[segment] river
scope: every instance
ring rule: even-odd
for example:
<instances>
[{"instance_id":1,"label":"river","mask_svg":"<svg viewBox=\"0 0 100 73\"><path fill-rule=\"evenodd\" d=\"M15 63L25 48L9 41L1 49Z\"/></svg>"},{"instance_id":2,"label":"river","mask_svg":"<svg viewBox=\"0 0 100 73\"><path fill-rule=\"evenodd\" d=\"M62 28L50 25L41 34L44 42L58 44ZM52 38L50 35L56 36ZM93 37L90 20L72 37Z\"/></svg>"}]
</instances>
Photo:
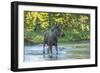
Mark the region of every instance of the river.
<instances>
[{"instance_id":1,"label":"river","mask_svg":"<svg viewBox=\"0 0 100 73\"><path fill-rule=\"evenodd\" d=\"M62 44L60 44L62 43L58 44L58 55L54 52L56 52L54 46L52 50L53 50L53 53L51 58L48 54L45 54L45 56L43 56L43 44L40 44L28 46L24 46L24 62L30 62L37 61L41 61L56 60L71 59L89 59L90 57L90 46L89 42L80 42L82 43L78 42L79 43L74 42L76 43L68 43L64 44L66 43ZM48 48L46 45L46 50Z\"/></svg>"}]
</instances>

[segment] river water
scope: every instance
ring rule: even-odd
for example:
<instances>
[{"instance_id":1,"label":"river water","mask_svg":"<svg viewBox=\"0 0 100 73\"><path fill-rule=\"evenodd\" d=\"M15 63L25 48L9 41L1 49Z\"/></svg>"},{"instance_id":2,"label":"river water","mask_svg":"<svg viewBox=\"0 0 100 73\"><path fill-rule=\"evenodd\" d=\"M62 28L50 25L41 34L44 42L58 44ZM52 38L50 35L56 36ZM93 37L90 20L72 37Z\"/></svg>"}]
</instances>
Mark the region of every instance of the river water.
<instances>
[{"instance_id":1,"label":"river water","mask_svg":"<svg viewBox=\"0 0 100 73\"><path fill-rule=\"evenodd\" d=\"M47 52L44 56L43 53L43 44L34 45L28 46L24 46L24 62L30 62L37 61L41 61L56 60L71 59L89 59L90 57L90 46L89 42L82 42L80 43L71 43L67 44L69 43L63 44L59 44L58 47L58 54L57 56L56 51L54 47L53 47L52 51L53 49L52 57L47 54ZM46 46L45 48L47 49L49 47Z\"/></svg>"}]
</instances>

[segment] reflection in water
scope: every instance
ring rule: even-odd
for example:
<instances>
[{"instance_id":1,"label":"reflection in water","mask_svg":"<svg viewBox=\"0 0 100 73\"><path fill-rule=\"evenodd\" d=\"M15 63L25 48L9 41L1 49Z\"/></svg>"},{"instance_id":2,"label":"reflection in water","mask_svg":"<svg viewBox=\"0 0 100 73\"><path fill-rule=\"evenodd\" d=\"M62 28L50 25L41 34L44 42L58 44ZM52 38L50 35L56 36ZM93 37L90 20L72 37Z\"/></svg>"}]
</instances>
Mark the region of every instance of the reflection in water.
<instances>
[{"instance_id":1,"label":"reflection in water","mask_svg":"<svg viewBox=\"0 0 100 73\"><path fill-rule=\"evenodd\" d=\"M43 54L43 58L47 60L57 60L58 59L58 55L57 54L55 55L51 54L53 55L48 55L50 54L47 55Z\"/></svg>"},{"instance_id":2,"label":"reflection in water","mask_svg":"<svg viewBox=\"0 0 100 73\"><path fill-rule=\"evenodd\" d=\"M59 45L58 48L58 54L56 54L56 51L54 47L53 47L52 51L53 49L52 54L52 55L47 54L47 50L46 49L46 54L43 54L43 45L42 44L30 46L25 46L24 49L25 50L24 55L24 59L25 57L24 61L26 62L41 61L57 60L70 59L86 59L90 58L90 47L89 43L82 43L80 44L66 44L68 45L64 44L66 45L62 44L64 45Z\"/></svg>"}]
</instances>

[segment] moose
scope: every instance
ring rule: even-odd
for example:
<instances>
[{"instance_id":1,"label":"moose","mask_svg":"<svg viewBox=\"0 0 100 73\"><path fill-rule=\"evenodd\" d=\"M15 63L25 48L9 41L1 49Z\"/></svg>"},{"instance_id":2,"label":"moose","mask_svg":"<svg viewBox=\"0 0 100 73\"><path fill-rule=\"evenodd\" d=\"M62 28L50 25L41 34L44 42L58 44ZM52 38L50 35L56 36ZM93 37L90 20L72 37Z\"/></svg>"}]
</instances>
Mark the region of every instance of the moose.
<instances>
[{"instance_id":1,"label":"moose","mask_svg":"<svg viewBox=\"0 0 100 73\"><path fill-rule=\"evenodd\" d=\"M59 37L63 37L65 35L63 31L62 32L63 26L59 25L54 25L54 26L49 29L49 30L44 33L44 37L43 46L43 54L45 54L45 45L47 45L48 46L47 51L49 55L52 55L52 47L55 46L56 52L57 55L58 53L58 46L57 42L58 44L58 39Z\"/></svg>"}]
</instances>

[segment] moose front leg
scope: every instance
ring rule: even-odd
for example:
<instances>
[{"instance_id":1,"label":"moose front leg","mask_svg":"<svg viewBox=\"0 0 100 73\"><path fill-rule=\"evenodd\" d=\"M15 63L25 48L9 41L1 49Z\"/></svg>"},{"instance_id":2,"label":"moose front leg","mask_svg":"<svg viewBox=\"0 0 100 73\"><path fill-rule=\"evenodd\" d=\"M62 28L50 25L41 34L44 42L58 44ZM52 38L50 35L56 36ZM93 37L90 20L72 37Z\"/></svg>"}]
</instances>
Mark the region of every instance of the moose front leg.
<instances>
[{"instance_id":1,"label":"moose front leg","mask_svg":"<svg viewBox=\"0 0 100 73\"><path fill-rule=\"evenodd\" d=\"M48 51L49 49L49 56L52 57L52 46L50 44Z\"/></svg>"},{"instance_id":2,"label":"moose front leg","mask_svg":"<svg viewBox=\"0 0 100 73\"><path fill-rule=\"evenodd\" d=\"M57 43L55 46L56 50L56 54L58 54L58 48Z\"/></svg>"}]
</instances>

